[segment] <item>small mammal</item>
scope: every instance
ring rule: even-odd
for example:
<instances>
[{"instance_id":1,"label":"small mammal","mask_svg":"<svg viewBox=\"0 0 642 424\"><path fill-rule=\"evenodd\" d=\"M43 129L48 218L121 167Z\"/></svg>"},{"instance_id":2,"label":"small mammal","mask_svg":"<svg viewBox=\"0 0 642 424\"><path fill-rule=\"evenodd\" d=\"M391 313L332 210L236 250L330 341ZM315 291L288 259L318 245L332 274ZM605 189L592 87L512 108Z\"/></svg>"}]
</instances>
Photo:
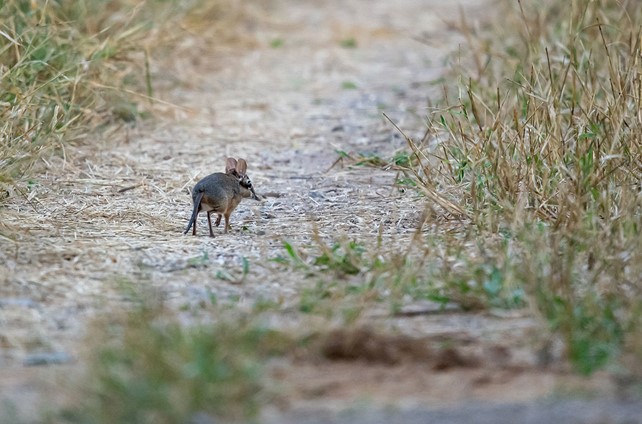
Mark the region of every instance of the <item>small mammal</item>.
<instances>
[{"instance_id":1,"label":"small mammal","mask_svg":"<svg viewBox=\"0 0 642 424\"><path fill-rule=\"evenodd\" d=\"M192 189L193 211L188 225L184 232L185 235L193 227L192 235L196 235L196 223L198 214L202 211L206 211L209 227L210 237L214 236L212 228L211 217L212 212L219 214L215 223L218 228L223 215L225 219L225 234L230 228L229 219L231 214L243 198L252 198L256 200L260 200L254 190L250 179L247 175L247 162L243 159L226 158L226 173L214 173L203 178Z\"/></svg>"}]
</instances>

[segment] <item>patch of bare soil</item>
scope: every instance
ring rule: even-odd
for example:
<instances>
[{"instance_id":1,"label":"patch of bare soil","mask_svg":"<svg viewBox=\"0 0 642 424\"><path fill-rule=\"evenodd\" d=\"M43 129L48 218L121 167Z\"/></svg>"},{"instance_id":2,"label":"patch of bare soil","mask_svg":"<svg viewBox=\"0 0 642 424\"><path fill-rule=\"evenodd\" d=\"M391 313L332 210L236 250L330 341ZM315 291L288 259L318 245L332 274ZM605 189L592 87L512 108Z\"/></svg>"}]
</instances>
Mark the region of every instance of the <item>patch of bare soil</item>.
<instances>
[{"instance_id":1,"label":"patch of bare soil","mask_svg":"<svg viewBox=\"0 0 642 424\"><path fill-rule=\"evenodd\" d=\"M90 319L128 301L121 289L125 284L152 286L177 308L211 298L234 299L242 307L262 298L294 303L305 283L296 275L265 265L270 259L283 254L283 239L295 245L310 243L314 226L325 240L344 235L361 240L376 240L382 227L382 242L391 248L408 246L423 208L423 198L393 188L394 173L362 168L333 167L338 150L389 155L406 143L380 115L383 110L412 136L421 136L424 112L447 53L457 48L457 39L442 19L455 19L459 12L457 3L432 0L369 1L371 0L274 2L272 14L256 30L257 48L227 51L213 48L188 37L181 54L153 63L157 95L178 107L156 105L162 118L134 126L71 152L65 159L51 159L26 198L16 194L2 214L3 222L18 230L13 241L0 240L0 398L11 398L23 405L52 396L50 374L70 358L79 358ZM532 348L537 324L527 313L503 316L457 311L425 314L421 312L394 316L371 314L365 321L387 329L382 337L372 330L330 333L319 359L292 357L271 365L286 409L309 406L339 408L357 405L445 405L476 399L495 401L530 400L568 389L571 393L610 388L610 383L599 375L590 380L573 377L556 367L542 368L543 363ZM233 231L225 235L220 226L210 239L201 213L198 236L183 235L192 207L188 189L207 174L223 170L226 156L247 158L254 187L267 198L261 202L244 201L232 216ZM220 271L239 270L244 259L252 265L241 285L220 278ZM474 18L486 3L463 1L467 13ZM307 317L285 315L279 319L285 329L294 322L306 324ZM414 40L420 34L427 44Z\"/></svg>"}]
</instances>

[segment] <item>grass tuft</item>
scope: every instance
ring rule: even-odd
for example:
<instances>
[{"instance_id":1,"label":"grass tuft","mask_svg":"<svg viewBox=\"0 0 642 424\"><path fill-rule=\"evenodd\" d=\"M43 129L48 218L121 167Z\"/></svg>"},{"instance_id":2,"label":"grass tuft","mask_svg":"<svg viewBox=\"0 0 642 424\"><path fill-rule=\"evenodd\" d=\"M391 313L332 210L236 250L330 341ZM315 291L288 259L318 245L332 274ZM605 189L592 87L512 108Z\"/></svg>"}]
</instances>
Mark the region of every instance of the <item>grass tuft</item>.
<instances>
[{"instance_id":1,"label":"grass tuft","mask_svg":"<svg viewBox=\"0 0 642 424\"><path fill-rule=\"evenodd\" d=\"M232 0L201 1L153 0L142 2L131 0L82 0L74 2L7 0L0 3L0 94L0 194L0 204L8 199L13 190L23 193L29 189L25 184L34 173L38 161L52 154L67 154L65 147L71 143L87 142L98 137L101 129L136 120L149 107L146 103L154 94L150 63L150 53L173 48L187 31L198 30L205 36L224 43L237 31L232 28L244 11Z\"/></svg>"},{"instance_id":2,"label":"grass tuft","mask_svg":"<svg viewBox=\"0 0 642 424\"><path fill-rule=\"evenodd\" d=\"M642 10L633 2L569 2L552 0L533 4L498 1L500 21L491 21L486 30L477 31L463 23L459 28L469 43L452 62L451 85L445 86L442 105L430 111L428 134L421 143L408 139L410 163L405 171L433 206L454 214L456 204L470 224L460 233L467 240L491 240L502 234L504 241L485 251L489 258L479 270L485 289L491 291L509 281L527 296L549 323L550 330L566 340L568 357L580 373L589 373L619 359L624 351L642 360L638 339L642 293L638 283L642 270L642 198L640 180L642 118L639 113L642 107L642 80L640 74ZM475 259L476 253L465 247L462 256ZM449 192L448 204L444 200L442 192Z\"/></svg>"},{"instance_id":3,"label":"grass tuft","mask_svg":"<svg viewBox=\"0 0 642 424\"><path fill-rule=\"evenodd\" d=\"M166 423L225 420L244 421L255 416L261 403L269 394L266 388L262 362L272 355L281 354L290 343L282 334L264 327L248 317L237 316L235 320L225 319L212 323L183 326L175 316L160 305L148 302L118 319L112 319L95 326L96 333L100 335L102 343L95 343L88 365L89 372L83 385L83 395L75 405L57 413L55 419L73 423L104 423L113 422Z\"/></svg>"}]
</instances>

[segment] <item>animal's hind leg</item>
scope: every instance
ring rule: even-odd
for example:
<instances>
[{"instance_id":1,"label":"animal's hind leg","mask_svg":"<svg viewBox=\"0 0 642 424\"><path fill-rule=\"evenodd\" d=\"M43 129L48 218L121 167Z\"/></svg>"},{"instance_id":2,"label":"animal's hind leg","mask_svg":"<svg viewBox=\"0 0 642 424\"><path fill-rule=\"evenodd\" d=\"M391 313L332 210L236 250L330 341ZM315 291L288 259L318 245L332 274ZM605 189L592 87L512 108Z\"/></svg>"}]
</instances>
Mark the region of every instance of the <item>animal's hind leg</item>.
<instances>
[{"instance_id":1,"label":"animal's hind leg","mask_svg":"<svg viewBox=\"0 0 642 424\"><path fill-rule=\"evenodd\" d=\"M227 231L230 230L231 230L231 225L230 227L229 221L231 213L226 213L224 214L225 220L225 233L229 232Z\"/></svg>"},{"instance_id":2,"label":"animal's hind leg","mask_svg":"<svg viewBox=\"0 0 642 424\"><path fill-rule=\"evenodd\" d=\"M196 214L196 217L194 218L193 227L192 235L195 236L196 236L196 225L198 218L197 220L198 216L198 211Z\"/></svg>"},{"instance_id":3,"label":"animal's hind leg","mask_svg":"<svg viewBox=\"0 0 642 424\"><path fill-rule=\"evenodd\" d=\"M222 214L218 214L217 220L215 221L215 225L218 227L220 224L222 216Z\"/></svg>"},{"instance_id":4,"label":"animal's hind leg","mask_svg":"<svg viewBox=\"0 0 642 424\"><path fill-rule=\"evenodd\" d=\"M214 237L213 228L212 230L211 215L211 211L209 211L207 212L207 216L209 227L210 237Z\"/></svg>"}]
</instances>

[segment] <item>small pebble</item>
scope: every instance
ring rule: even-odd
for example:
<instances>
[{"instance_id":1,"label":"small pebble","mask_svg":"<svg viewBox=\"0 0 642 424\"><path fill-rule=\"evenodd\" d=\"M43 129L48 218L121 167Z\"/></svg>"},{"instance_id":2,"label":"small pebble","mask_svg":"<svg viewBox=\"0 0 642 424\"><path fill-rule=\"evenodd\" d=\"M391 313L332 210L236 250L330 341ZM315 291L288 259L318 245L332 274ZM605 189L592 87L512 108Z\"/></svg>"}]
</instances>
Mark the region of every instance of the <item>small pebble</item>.
<instances>
[{"instance_id":1,"label":"small pebble","mask_svg":"<svg viewBox=\"0 0 642 424\"><path fill-rule=\"evenodd\" d=\"M308 196L314 199L324 199L326 198L323 194L318 192L319 191L310 191Z\"/></svg>"},{"instance_id":2,"label":"small pebble","mask_svg":"<svg viewBox=\"0 0 642 424\"><path fill-rule=\"evenodd\" d=\"M41 352L39 353L28 354L23 361L23 366L31 366L54 365L65 364L73 362L74 358L70 354L66 352Z\"/></svg>"}]
</instances>

